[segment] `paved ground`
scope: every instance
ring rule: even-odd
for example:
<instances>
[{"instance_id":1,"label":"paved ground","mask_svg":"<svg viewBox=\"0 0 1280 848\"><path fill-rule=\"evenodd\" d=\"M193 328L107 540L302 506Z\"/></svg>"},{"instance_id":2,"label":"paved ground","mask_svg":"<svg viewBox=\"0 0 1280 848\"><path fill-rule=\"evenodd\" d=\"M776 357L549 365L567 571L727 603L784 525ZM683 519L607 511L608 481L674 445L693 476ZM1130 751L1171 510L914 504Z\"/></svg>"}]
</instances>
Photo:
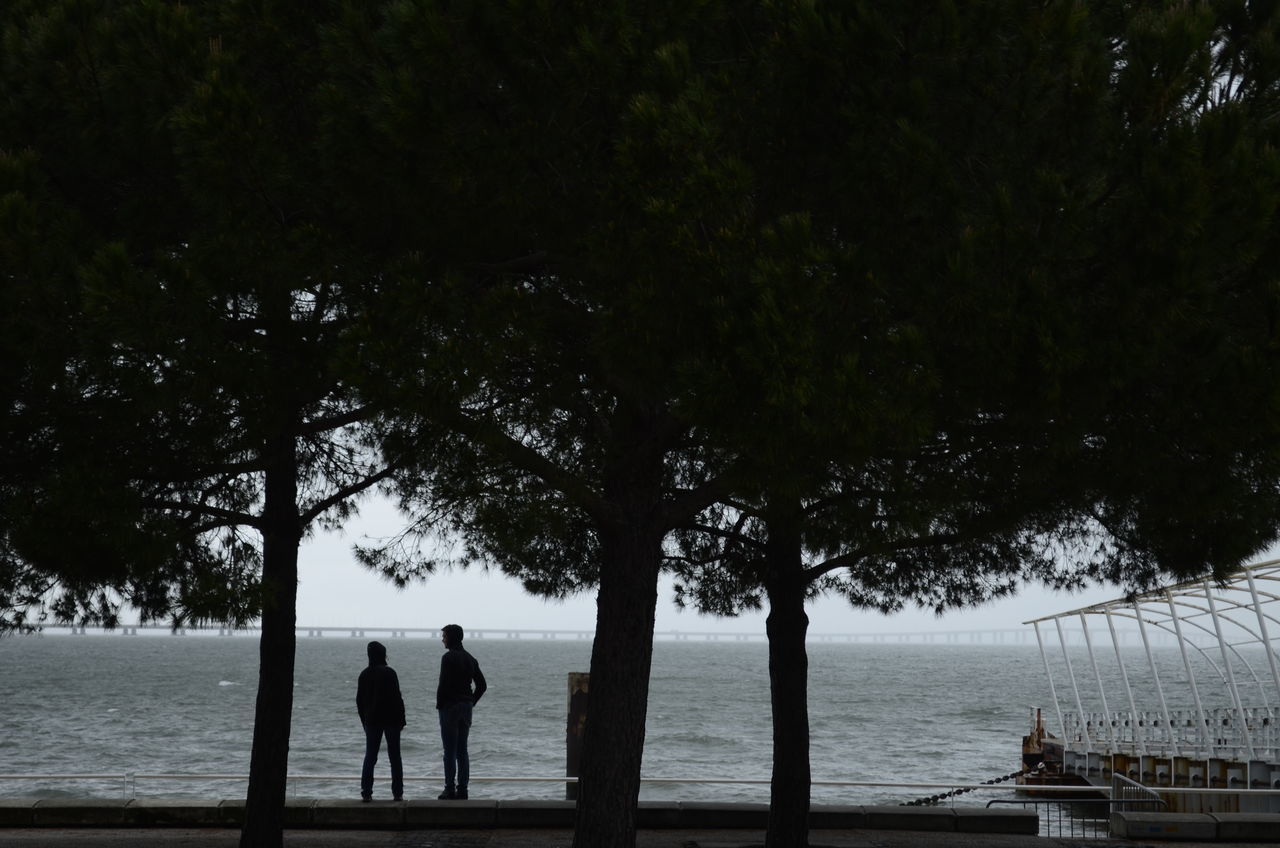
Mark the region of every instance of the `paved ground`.
<instances>
[{"instance_id":1,"label":"paved ground","mask_svg":"<svg viewBox=\"0 0 1280 848\"><path fill-rule=\"evenodd\" d=\"M412 831L286 830L286 848L569 848L573 833L568 830L417 830ZM0 844L6 848L139 848L234 848L238 843L238 829L133 828L93 829L8 828L0 830ZM815 831L810 844L815 848L1101 848L1134 848L1151 845L1172 848L1176 843L1153 843L1115 839L1091 840L1015 835L869 830ZM763 845L763 832L746 830L645 830L638 833L637 848L755 848ZM1244 848L1241 843L1209 843L1177 842L1178 848L1213 845L1217 848Z\"/></svg>"}]
</instances>

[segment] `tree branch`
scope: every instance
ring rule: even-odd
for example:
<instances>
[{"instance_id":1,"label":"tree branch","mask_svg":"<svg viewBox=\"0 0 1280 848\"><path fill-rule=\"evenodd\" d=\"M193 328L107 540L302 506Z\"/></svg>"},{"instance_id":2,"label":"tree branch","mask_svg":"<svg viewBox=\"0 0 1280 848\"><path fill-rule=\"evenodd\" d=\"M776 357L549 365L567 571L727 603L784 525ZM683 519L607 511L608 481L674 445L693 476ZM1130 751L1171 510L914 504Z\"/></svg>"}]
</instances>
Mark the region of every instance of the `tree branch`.
<instances>
[{"instance_id":1,"label":"tree branch","mask_svg":"<svg viewBox=\"0 0 1280 848\"><path fill-rule=\"evenodd\" d=\"M298 436L312 436L365 420L380 408L375 405L366 405L346 411L348 412L310 420L298 429Z\"/></svg>"},{"instance_id":2,"label":"tree branch","mask_svg":"<svg viewBox=\"0 0 1280 848\"><path fill-rule=\"evenodd\" d=\"M691 489L682 490L667 502L663 511L663 522L669 526L679 524L684 516L696 515L706 508L727 498L733 493L727 478L728 474L720 474Z\"/></svg>"},{"instance_id":3,"label":"tree branch","mask_svg":"<svg viewBox=\"0 0 1280 848\"><path fill-rule=\"evenodd\" d=\"M563 494L595 519L600 521L609 520L612 516L605 502L585 482L562 467L508 434L498 425L472 418L460 409L450 408L443 413L437 412L434 417L442 425L484 446L516 467L532 473Z\"/></svg>"},{"instance_id":4,"label":"tree branch","mask_svg":"<svg viewBox=\"0 0 1280 848\"><path fill-rule=\"evenodd\" d=\"M1019 523L1017 513L1011 513L986 516L974 521L963 529L947 533L935 533L871 545L836 556L805 569L804 580L812 582L823 575L839 569L849 567L859 560L874 556L886 555L915 548L925 548L971 541L1012 529Z\"/></svg>"},{"instance_id":5,"label":"tree branch","mask_svg":"<svg viewBox=\"0 0 1280 848\"><path fill-rule=\"evenodd\" d=\"M243 474L261 472L266 469L262 458L255 458L244 462L210 465L192 468L184 473L177 473L181 469L176 465L172 467L175 473L138 475L137 479L150 482L169 483L178 483L201 480L217 475L223 482Z\"/></svg>"},{"instance_id":6,"label":"tree branch","mask_svg":"<svg viewBox=\"0 0 1280 848\"><path fill-rule=\"evenodd\" d=\"M300 515L300 526L306 527L322 513L353 496L365 491L390 477L398 466L389 464L377 473L343 487L315 504Z\"/></svg>"},{"instance_id":7,"label":"tree branch","mask_svg":"<svg viewBox=\"0 0 1280 848\"><path fill-rule=\"evenodd\" d=\"M677 529L690 530L713 537L737 542L763 552L764 543L741 534L741 520L732 529L725 529L695 522L677 525Z\"/></svg>"},{"instance_id":8,"label":"tree branch","mask_svg":"<svg viewBox=\"0 0 1280 848\"><path fill-rule=\"evenodd\" d=\"M249 514L205 504L154 499L144 499L142 505L147 508L173 512L187 513L221 520L208 529L220 526L248 526L261 531L262 525L260 517Z\"/></svg>"}]
</instances>

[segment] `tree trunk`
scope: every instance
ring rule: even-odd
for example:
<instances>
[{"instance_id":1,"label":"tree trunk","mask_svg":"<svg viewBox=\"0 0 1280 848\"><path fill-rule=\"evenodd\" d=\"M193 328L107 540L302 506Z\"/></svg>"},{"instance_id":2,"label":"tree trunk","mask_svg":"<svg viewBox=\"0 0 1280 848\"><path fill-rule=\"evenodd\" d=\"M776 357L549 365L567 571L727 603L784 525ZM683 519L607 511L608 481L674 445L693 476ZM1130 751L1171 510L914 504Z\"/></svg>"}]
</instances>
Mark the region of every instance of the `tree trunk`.
<instances>
[{"instance_id":1,"label":"tree trunk","mask_svg":"<svg viewBox=\"0 0 1280 848\"><path fill-rule=\"evenodd\" d=\"M240 841L241 848L282 848L294 679L296 606L300 533L296 502L297 470L292 437L278 440L274 446L275 458L266 474L263 519L262 628L260 643L260 669L245 819Z\"/></svg>"},{"instance_id":2,"label":"tree trunk","mask_svg":"<svg viewBox=\"0 0 1280 848\"><path fill-rule=\"evenodd\" d=\"M577 848L633 848L635 841L635 816L639 793L658 582L664 532L656 518L662 507L663 452L656 440L651 418L642 413L632 416L620 415L614 422L620 435L605 465L603 494L613 508L614 520L600 522L601 568L597 601L597 622L590 669L591 691L588 703L573 846Z\"/></svg>"},{"instance_id":3,"label":"tree trunk","mask_svg":"<svg viewBox=\"0 0 1280 848\"><path fill-rule=\"evenodd\" d=\"M635 814L639 794L660 556L660 535L634 533L621 538L601 540L605 559L599 586L597 624L590 669L591 686L582 756L573 848L631 848L635 843Z\"/></svg>"},{"instance_id":4,"label":"tree trunk","mask_svg":"<svg viewBox=\"0 0 1280 848\"><path fill-rule=\"evenodd\" d=\"M767 587L770 609L766 624L769 647L769 664L773 730L773 766L766 848L803 848L807 843L811 782L807 704L807 664L806 639L808 620L805 610L805 586L803 580L798 510L770 518L766 552L768 576Z\"/></svg>"}]
</instances>

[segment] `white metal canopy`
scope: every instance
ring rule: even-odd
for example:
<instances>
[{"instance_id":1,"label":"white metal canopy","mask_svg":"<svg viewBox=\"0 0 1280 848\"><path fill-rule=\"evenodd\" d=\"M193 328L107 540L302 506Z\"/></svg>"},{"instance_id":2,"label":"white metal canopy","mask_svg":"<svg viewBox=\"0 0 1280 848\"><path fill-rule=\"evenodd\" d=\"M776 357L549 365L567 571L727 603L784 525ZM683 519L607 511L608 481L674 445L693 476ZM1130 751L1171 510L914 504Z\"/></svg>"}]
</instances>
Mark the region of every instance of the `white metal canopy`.
<instances>
[{"instance_id":1,"label":"white metal canopy","mask_svg":"<svg viewBox=\"0 0 1280 848\"><path fill-rule=\"evenodd\" d=\"M1276 757L1276 707L1280 702L1280 559L1243 567L1220 583L1206 578L1184 582L1024 622L1034 626L1063 737L1076 736L1088 749L1128 749L1144 754L1154 745L1178 755L1180 747L1204 751L1225 744L1217 725L1231 725L1234 742L1242 755ZM1158 714L1141 713L1116 625L1135 625L1147 658L1141 695L1158 698ZM1102 708L1101 713L1086 713L1063 626L1078 623ZM1104 624L1115 652L1115 667L1107 672L1123 691L1127 712L1112 713L1094 646L1095 634ZM1074 717L1062 710L1041 626L1051 623L1056 631L1076 710ZM1150 637L1156 633L1171 636L1180 652L1181 667L1175 675L1166 666L1163 682ZM1176 675L1178 700L1190 700L1186 716L1170 709L1166 689ZM1224 707L1207 709L1201 685L1227 697ZM1161 734L1139 733L1137 727L1163 726ZM1242 689L1250 691L1249 703L1241 696Z\"/></svg>"}]
</instances>

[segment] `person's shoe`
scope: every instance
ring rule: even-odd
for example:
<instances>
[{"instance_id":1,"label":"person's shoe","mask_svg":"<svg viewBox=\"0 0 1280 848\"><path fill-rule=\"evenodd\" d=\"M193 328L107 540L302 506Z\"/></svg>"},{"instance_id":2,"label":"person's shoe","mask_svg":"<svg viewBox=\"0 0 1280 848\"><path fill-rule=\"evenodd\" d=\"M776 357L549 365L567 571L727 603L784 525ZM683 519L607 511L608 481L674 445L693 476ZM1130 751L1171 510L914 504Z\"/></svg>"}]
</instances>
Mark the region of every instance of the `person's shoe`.
<instances>
[{"instance_id":1,"label":"person's shoe","mask_svg":"<svg viewBox=\"0 0 1280 848\"><path fill-rule=\"evenodd\" d=\"M393 797L393 801L397 802L401 802L405 800L403 795L396 795L394 796Z\"/></svg>"},{"instance_id":2,"label":"person's shoe","mask_svg":"<svg viewBox=\"0 0 1280 848\"><path fill-rule=\"evenodd\" d=\"M372 801L372 794L362 794L361 797L362 802L368 803Z\"/></svg>"},{"instance_id":3,"label":"person's shoe","mask_svg":"<svg viewBox=\"0 0 1280 848\"><path fill-rule=\"evenodd\" d=\"M455 796L457 800L468 800L468 790L464 788L459 788L456 792Z\"/></svg>"},{"instance_id":4,"label":"person's shoe","mask_svg":"<svg viewBox=\"0 0 1280 848\"><path fill-rule=\"evenodd\" d=\"M438 797L439 800L456 800L458 796L456 791L452 788L446 788Z\"/></svg>"}]
</instances>

